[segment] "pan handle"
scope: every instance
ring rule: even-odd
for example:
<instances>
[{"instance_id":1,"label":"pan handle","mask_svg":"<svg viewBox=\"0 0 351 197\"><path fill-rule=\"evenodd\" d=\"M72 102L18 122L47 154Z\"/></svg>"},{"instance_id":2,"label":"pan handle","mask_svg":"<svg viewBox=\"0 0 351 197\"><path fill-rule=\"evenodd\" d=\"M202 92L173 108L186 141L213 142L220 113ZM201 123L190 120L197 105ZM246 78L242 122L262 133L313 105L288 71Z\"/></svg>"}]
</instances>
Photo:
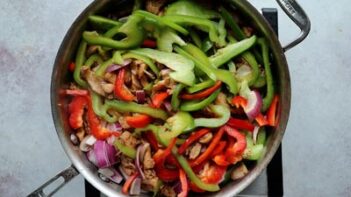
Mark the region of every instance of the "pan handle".
<instances>
[{"instance_id":1,"label":"pan handle","mask_svg":"<svg viewBox=\"0 0 351 197\"><path fill-rule=\"evenodd\" d=\"M49 197L56 193L57 191L72 179L80 173L76 170L74 166L71 166L69 167L58 174L45 183L37 189L27 196L28 197ZM63 178L63 182L61 184L57 185L58 184L53 184L54 182L58 181L59 178ZM52 191L48 193L49 194L44 193L44 189L50 188L48 187L52 188ZM53 185L55 185L50 187L51 184Z\"/></svg>"},{"instance_id":2,"label":"pan handle","mask_svg":"<svg viewBox=\"0 0 351 197\"><path fill-rule=\"evenodd\" d=\"M305 12L299 4L294 0L276 0L280 6L293 22L300 28L301 32L299 36L294 40L282 48L285 52L298 44L306 38L310 31L311 25L309 18Z\"/></svg>"}]
</instances>

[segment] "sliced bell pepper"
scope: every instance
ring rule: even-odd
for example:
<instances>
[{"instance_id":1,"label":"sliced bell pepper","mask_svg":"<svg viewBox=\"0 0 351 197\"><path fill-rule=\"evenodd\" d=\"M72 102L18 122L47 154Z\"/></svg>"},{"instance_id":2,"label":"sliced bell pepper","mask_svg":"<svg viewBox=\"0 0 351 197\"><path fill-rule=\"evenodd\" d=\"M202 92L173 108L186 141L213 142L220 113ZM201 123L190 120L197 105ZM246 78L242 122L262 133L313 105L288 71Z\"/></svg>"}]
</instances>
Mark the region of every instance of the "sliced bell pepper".
<instances>
[{"instance_id":1,"label":"sliced bell pepper","mask_svg":"<svg viewBox=\"0 0 351 197\"><path fill-rule=\"evenodd\" d=\"M277 107L279 100L279 96L277 95L275 95L271 104L269 108L268 107L267 116L267 120L269 125L272 126L276 126L278 123L278 119L276 117Z\"/></svg>"},{"instance_id":2,"label":"sliced bell pepper","mask_svg":"<svg viewBox=\"0 0 351 197\"><path fill-rule=\"evenodd\" d=\"M92 106L95 113L97 115L102 118L106 121L110 123L113 123L117 121L118 120L118 116L114 115L110 115L109 112L108 114L106 109L105 111L102 103L102 99L101 96L96 93L92 92L91 94Z\"/></svg>"},{"instance_id":3,"label":"sliced bell pepper","mask_svg":"<svg viewBox=\"0 0 351 197\"><path fill-rule=\"evenodd\" d=\"M157 140L155 134L151 131L146 131L144 137L145 135L146 140L150 143L151 147L154 151L157 151L159 148Z\"/></svg>"},{"instance_id":4,"label":"sliced bell pepper","mask_svg":"<svg viewBox=\"0 0 351 197\"><path fill-rule=\"evenodd\" d=\"M168 118L168 114L163 110L159 109L157 109L147 106L139 104L132 102L125 102L117 100L106 100L104 105L103 106L104 109L103 110L107 111L110 109L114 109L120 112L129 112L140 113L148 115L152 117L157 118L164 120L165 120Z\"/></svg>"},{"instance_id":5,"label":"sliced bell pepper","mask_svg":"<svg viewBox=\"0 0 351 197\"><path fill-rule=\"evenodd\" d=\"M214 86L211 87L207 89L197 93L193 94L182 94L180 97L185 100L201 99L206 97L213 93L215 91L219 88L220 88L222 83L221 81L217 81Z\"/></svg>"},{"instance_id":6,"label":"sliced bell pepper","mask_svg":"<svg viewBox=\"0 0 351 197\"><path fill-rule=\"evenodd\" d=\"M75 68L75 63L73 62L71 62L68 67L69 71L74 72Z\"/></svg>"},{"instance_id":7,"label":"sliced bell pepper","mask_svg":"<svg viewBox=\"0 0 351 197\"><path fill-rule=\"evenodd\" d=\"M142 49L137 49L130 51L137 54L143 55L155 60L155 61L163 64L174 71L170 73L170 77L176 81L183 83L186 85L191 86L194 84L195 80L195 76L193 71L194 67L194 63L190 60L178 54L161 51L147 48L140 48Z\"/></svg>"},{"instance_id":8,"label":"sliced bell pepper","mask_svg":"<svg viewBox=\"0 0 351 197\"><path fill-rule=\"evenodd\" d=\"M187 101L182 103L180 107L181 110L184 111L195 111L200 110L211 104L217 97L221 90L222 89L217 89L213 94L206 98L200 101L198 100Z\"/></svg>"},{"instance_id":9,"label":"sliced bell pepper","mask_svg":"<svg viewBox=\"0 0 351 197\"><path fill-rule=\"evenodd\" d=\"M159 131L158 134L159 138L158 138L163 145L167 146L172 138L175 138L186 130L186 128L191 127L193 127L194 122L192 117L189 113L181 111L178 111L176 114L171 117L167 119L167 124L170 125L171 125L170 131L169 132L165 131Z\"/></svg>"},{"instance_id":10,"label":"sliced bell pepper","mask_svg":"<svg viewBox=\"0 0 351 197\"><path fill-rule=\"evenodd\" d=\"M75 82L79 85L83 87L88 87L88 86L87 82L82 79L81 76L81 69L86 59L86 56L87 44L85 41L81 41L80 45L79 45L75 60L75 67L73 75Z\"/></svg>"},{"instance_id":11,"label":"sliced bell pepper","mask_svg":"<svg viewBox=\"0 0 351 197\"><path fill-rule=\"evenodd\" d=\"M161 180L166 181L172 181L177 180L179 175L178 170L174 169L169 169L164 166L165 161L168 156L171 155L171 151L173 147L174 147L176 142L176 138L174 138L170 143L165 150L162 150L160 149L154 154L153 159L155 163L155 170L157 175Z\"/></svg>"},{"instance_id":12,"label":"sliced bell pepper","mask_svg":"<svg viewBox=\"0 0 351 197\"><path fill-rule=\"evenodd\" d=\"M203 136L210 132L210 130L206 128L202 128L204 129L201 129L197 131L192 133L183 144L179 147L178 152L179 154L183 154L190 145L194 142L199 139Z\"/></svg>"},{"instance_id":13,"label":"sliced bell pepper","mask_svg":"<svg viewBox=\"0 0 351 197\"><path fill-rule=\"evenodd\" d=\"M181 169L179 169L179 177L181 185L181 189L182 189L181 193L178 194L177 197L187 197L189 188L187 178L185 172Z\"/></svg>"},{"instance_id":14,"label":"sliced bell pepper","mask_svg":"<svg viewBox=\"0 0 351 197\"><path fill-rule=\"evenodd\" d=\"M255 126L253 124L246 120L234 118L231 117L226 124L233 128L237 129L241 129L251 131L251 132L253 131Z\"/></svg>"},{"instance_id":15,"label":"sliced bell pepper","mask_svg":"<svg viewBox=\"0 0 351 197\"><path fill-rule=\"evenodd\" d=\"M202 46L201 38L200 37L195 30L191 29L193 30L190 30L189 34L192 40L195 44L197 47L201 48Z\"/></svg>"},{"instance_id":16,"label":"sliced bell pepper","mask_svg":"<svg viewBox=\"0 0 351 197\"><path fill-rule=\"evenodd\" d=\"M233 128L226 126L225 129L227 134L232 137L236 139L236 140L235 144L231 146L231 142L228 148L226 149L225 156L228 162L234 164L239 161L241 160L242 155L245 150L246 146L247 146L246 139L245 135L241 134L240 132Z\"/></svg>"},{"instance_id":17,"label":"sliced bell pepper","mask_svg":"<svg viewBox=\"0 0 351 197\"><path fill-rule=\"evenodd\" d=\"M265 149L263 144L258 144L257 142L255 146L253 142L252 135L249 133L247 133L246 137L247 145L243 153L242 158L249 160L256 160L260 159L263 155Z\"/></svg>"},{"instance_id":18,"label":"sliced bell pepper","mask_svg":"<svg viewBox=\"0 0 351 197\"><path fill-rule=\"evenodd\" d=\"M160 92L162 93L157 93L153 95L151 101L152 99L152 107L156 108L160 108L165 99L170 95L166 92Z\"/></svg>"},{"instance_id":19,"label":"sliced bell pepper","mask_svg":"<svg viewBox=\"0 0 351 197\"><path fill-rule=\"evenodd\" d=\"M157 46L157 48L162 51L169 52L169 53L173 51L173 45L176 44L180 46L182 46L186 45L186 42L170 28L159 28L157 32L156 30Z\"/></svg>"},{"instance_id":20,"label":"sliced bell pepper","mask_svg":"<svg viewBox=\"0 0 351 197\"><path fill-rule=\"evenodd\" d=\"M95 15L91 15L88 17L89 23L94 27L92 28L101 30L106 31L112 28L117 26L119 27L124 23L118 22L120 21L110 19L105 17Z\"/></svg>"},{"instance_id":21,"label":"sliced bell pepper","mask_svg":"<svg viewBox=\"0 0 351 197\"><path fill-rule=\"evenodd\" d=\"M184 85L180 83L181 84L176 85L176 86L173 91L171 99L171 105L173 109L173 110L177 111L179 107L180 104L179 95L182 90L185 86Z\"/></svg>"},{"instance_id":22,"label":"sliced bell pepper","mask_svg":"<svg viewBox=\"0 0 351 197\"><path fill-rule=\"evenodd\" d=\"M145 39L142 44L142 47L149 48L156 48L157 46L157 42L153 40L149 39Z\"/></svg>"},{"instance_id":23,"label":"sliced bell pepper","mask_svg":"<svg viewBox=\"0 0 351 197\"><path fill-rule=\"evenodd\" d=\"M219 18L220 16L216 11L208 9L192 1L182 0L178 1L177 1L167 6L164 15L175 15L192 16L196 16L201 18L208 19Z\"/></svg>"},{"instance_id":24,"label":"sliced bell pepper","mask_svg":"<svg viewBox=\"0 0 351 197\"><path fill-rule=\"evenodd\" d=\"M211 155L211 157L215 157L217 155L221 154L225 147L226 147L227 143L226 141L220 141L218 144L218 145L213 151Z\"/></svg>"},{"instance_id":25,"label":"sliced bell pepper","mask_svg":"<svg viewBox=\"0 0 351 197\"><path fill-rule=\"evenodd\" d=\"M83 39L88 43L94 45L99 45L116 49L127 49L134 48L138 46L143 42L145 33L141 25L139 24L143 21L143 17L134 14L129 16L127 22L122 25L121 27L117 27L118 31L114 32L116 34L121 34L126 36L126 37L120 40L114 40L112 37L115 35L103 36L100 35L96 32L89 32L87 31L83 32Z\"/></svg>"},{"instance_id":26,"label":"sliced bell pepper","mask_svg":"<svg viewBox=\"0 0 351 197\"><path fill-rule=\"evenodd\" d=\"M126 194L124 195L129 195L129 189L134 180L139 176L139 172L138 171L136 172L131 176L127 179L122 188L122 193Z\"/></svg>"},{"instance_id":27,"label":"sliced bell pepper","mask_svg":"<svg viewBox=\"0 0 351 197\"><path fill-rule=\"evenodd\" d=\"M230 118L230 109L227 107L223 105L210 105L209 107L211 110L216 116L215 118L195 118L194 121L195 127L205 127L212 128L219 127L227 123Z\"/></svg>"},{"instance_id":28,"label":"sliced bell pepper","mask_svg":"<svg viewBox=\"0 0 351 197\"><path fill-rule=\"evenodd\" d=\"M78 89L68 89L64 90L64 92L66 95L79 96L86 96L90 93L89 92L88 90Z\"/></svg>"},{"instance_id":29,"label":"sliced bell pepper","mask_svg":"<svg viewBox=\"0 0 351 197\"><path fill-rule=\"evenodd\" d=\"M137 158L136 157L136 150L133 148L127 146L121 143L119 139L115 140L114 145L115 146L117 150L121 151L121 153L133 159Z\"/></svg>"},{"instance_id":30,"label":"sliced bell pepper","mask_svg":"<svg viewBox=\"0 0 351 197\"><path fill-rule=\"evenodd\" d=\"M255 119L258 124L260 127L265 126L269 124L268 121L265 116L261 113L259 113L256 117Z\"/></svg>"},{"instance_id":31,"label":"sliced bell pepper","mask_svg":"<svg viewBox=\"0 0 351 197\"><path fill-rule=\"evenodd\" d=\"M161 150L154 154L153 159L155 162L156 163L160 163L164 162L167 156L171 154L172 148L175 146L176 142L176 138L174 138L170 140L170 142L165 150Z\"/></svg>"},{"instance_id":32,"label":"sliced bell pepper","mask_svg":"<svg viewBox=\"0 0 351 197\"><path fill-rule=\"evenodd\" d=\"M131 116L127 116L125 119L128 125L134 128L142 128L147 126L152 120L152 118L150 116L142 114L138 114L140 115Z\"/></svg>"},{"instance_id":33,"label":"sliced bell pepper","mask_svg":"<svg viewBox=\"0 0 351 197\"><path fill-rule=\"evenodd\" d=\"M262 52L263 62L265 71L266 79L266 84L267 82L266 89L266 94L264 98L263 99L262 110L260 111L264 112L268 109L271 104L272 101L274 96L274 89L273 78L271 70L271 68L269 60L269 49L267 41L263 38L259 38L257 41L257 43L261 46Z\"/></svg>"},{"instance_id":34,"label":"sliced bell pepper","mask_svg":"<svg viewBox=\"0 0 351 197\"><path fill-rule=\"evenodd\" d=\"M69 126L70 124L71 128L76 129L81 128L83 125L83 120L84 108L88 105L86 97L82 96L75 96L69 104Z\"/></svg>"},{"instance_id":35,"label":"sliced bell pepper","mask_svg":"<svg viewBox=\"0 0 351 197\"><path fill-rule=\"evenodd\" d=\"M217 146L225 130L225 127L221 127L215 135L208 147L204 152L193 161L191 162L191 166L195 166L200 164L205 161L209 159L213 151Z\"/></svg>"},{"instance_id":36,"label":"sliced bell pepper","mask_svg":"<svg viewBox=\"0 0 351 197\"><path fill-rule=\"evenodd\" d=\"M247 99L241 96L237 95L238 96L233 97L231 101L232 104L238 108L241 107L243 108L246 107L248 102Z\"/></svg>"},{"instance_id":37,"label":"sliced bell pepper","mask_svg":"<svg viewBox=\"0 0 351 197\"><path fill-rule=\"evenodd\" d=\"M210 191L212 192L220 190L220 187L216 184L206 183L201 180L194 172L190 166L187 160L182 156L177 153L178 152L176 148L173 148L172 151L173 155L174 155L185 172L190 180L192 182L199 188L206 191Z\"/></svg>"},{"instance_id":38,"label":"sliced bell pepper","mask_svg":"<svg viewBox=\"0 0 351 197\"><path fill-rule=\"evenodd\" d=\"M213 79L210 79L206 80L197 84L193 85L194 86L188 87L186 88L187 92L191 94L205 89L210 87L214 85L215 85L215 81L211 80Z\"/></svg>"},{"instance_id":39,"label":"sliced bell pepper","mask_svg":"<svg viewBox=\"0 0 351 197\"><path fill-rule=\"evenodd\" d=\"M135 97L125 86L124 83L125 70L123 67L119 72L117 78L116 76L115 87L115 91L114 91L116 96L120 99L124 101L133 101Z\"/></svg>"},{"instance_id":40,"label":"sliced bell pepper","mask_svg":"<svg viewBox=\"0 0 351 197\"><path fill-rule=\"evenodd\" d=\"M237 43L233 43L229 44L225 47L220 49L213 55L209 58L211 63L213 66L218 67L229 61L231 59L245 51L252 47L256 41L256 36L252 36L252 37L245 39Z\"/></svg>"}]
</instances>

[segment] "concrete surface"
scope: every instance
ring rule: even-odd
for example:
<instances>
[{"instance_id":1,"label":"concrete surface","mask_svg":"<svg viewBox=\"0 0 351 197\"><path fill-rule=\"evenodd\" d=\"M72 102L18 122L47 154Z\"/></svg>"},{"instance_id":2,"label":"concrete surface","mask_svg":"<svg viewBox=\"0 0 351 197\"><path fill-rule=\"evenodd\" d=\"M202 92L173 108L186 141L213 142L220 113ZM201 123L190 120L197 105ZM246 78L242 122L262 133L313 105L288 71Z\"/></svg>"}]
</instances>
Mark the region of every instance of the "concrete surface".
<instances>
[{"instance_id":1,"label":"concrete surface","mask_svg":"<svg viewBox=\"0 0 351 197\"><path fill-rule=\"evenodd\" d=\"M309 15L312 22L311 34L306 41L286 54L290 67L292 83L292 102L290 119L283 143L284 188L285 196L351 196L351 122L350 107L351 87L351 65L350 46L351 16L349 12L349 2L345 0L336 1L332 4L328 1L309 0L300 2ZM52 67L57 50L69 26L82 10L89 4L89 0L70 1L66 0L56 1L26 0L1 0L0 5L0 132L0 196L9 197L25 196L42 183L70 164L58 140L51 117L49 91ZM285 43L297 36L298 30L280 10L279 21L281 43ZM83 178L79 176L58 192L56 196L84 196ZM278 7L274 0L251 0L258 7Z\"/></svg>"}]
</instances>

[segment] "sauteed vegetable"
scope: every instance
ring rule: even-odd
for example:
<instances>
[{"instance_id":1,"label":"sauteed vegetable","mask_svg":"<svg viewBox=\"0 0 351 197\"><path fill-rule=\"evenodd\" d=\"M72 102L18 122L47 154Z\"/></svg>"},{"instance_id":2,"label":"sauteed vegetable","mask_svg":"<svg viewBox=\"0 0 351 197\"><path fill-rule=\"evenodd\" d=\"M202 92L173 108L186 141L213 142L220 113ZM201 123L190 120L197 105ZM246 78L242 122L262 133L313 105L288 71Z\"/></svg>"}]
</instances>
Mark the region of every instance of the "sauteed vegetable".
<instances>
[{"instance_id":1,"label":"sauteed vegetable","mask_svg":"<svg viewBox=\"0 0 351 197\"><path fill-rule=\"evenodd\" d=\"M213 8L191 1L182 0L169 3L162 1L135 1L134 9L131 14L118 20L108 17L93 15L89 17L87 29L83 33L75 58L68 67L71 71L73 82L65 92L69 98L68 110L69 124L72 129L72 142L79 146L89 159L98 169L100 177L105 181L111 181L122 186L122 193L136 195L142 192L152 192L156 195L167 196L187 196L189 191L196 192L214 192L231 179L235 180L245 177L253 163L264 156L267 131L266 128L276 126L278 122L277 114L279 97L274 91L274 80L272 75L268 42L241 19L234 18L230 12L223 7Z\"/></svg>"}]
</instances>

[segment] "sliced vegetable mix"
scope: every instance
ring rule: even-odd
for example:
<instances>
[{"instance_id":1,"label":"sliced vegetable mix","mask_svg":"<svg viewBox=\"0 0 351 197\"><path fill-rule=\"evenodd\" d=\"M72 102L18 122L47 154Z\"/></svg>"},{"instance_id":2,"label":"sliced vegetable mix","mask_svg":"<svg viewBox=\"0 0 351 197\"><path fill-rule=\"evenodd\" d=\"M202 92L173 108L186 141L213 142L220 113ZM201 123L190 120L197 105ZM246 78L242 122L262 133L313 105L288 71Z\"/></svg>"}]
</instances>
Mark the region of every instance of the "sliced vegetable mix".
<instances>
[{"instance_id":1,"label":"sliced vegetable mix","mask_svg":"<svg viewBox=\"0 0 351 197\"><path fill-rule=\"evenodd\" d=\"M95 15L89 16L87 28L83 33L74 60L67 65L73 80L69 88L62 92L69 98L68 111L68 122L72 130L71 138L87 156L88 160L98 167L101 174L116 184L122 184L123 194L138 195L143 191L163 196L189 196L194 192L214 192L220 190L222 185L230 179L236 180L245 176L250 169L246 165L247 161L256 161L264 156L267 137L270 132L269 127L276 127L279 122L279 96L275 91L268 42L260 34L245 35L242 28L250 26L240 17L233 17L231 13L223 7L217 8L187 0L177 1L136 1L131 14L121 20Z\"/></svg>"}]
</instances>

